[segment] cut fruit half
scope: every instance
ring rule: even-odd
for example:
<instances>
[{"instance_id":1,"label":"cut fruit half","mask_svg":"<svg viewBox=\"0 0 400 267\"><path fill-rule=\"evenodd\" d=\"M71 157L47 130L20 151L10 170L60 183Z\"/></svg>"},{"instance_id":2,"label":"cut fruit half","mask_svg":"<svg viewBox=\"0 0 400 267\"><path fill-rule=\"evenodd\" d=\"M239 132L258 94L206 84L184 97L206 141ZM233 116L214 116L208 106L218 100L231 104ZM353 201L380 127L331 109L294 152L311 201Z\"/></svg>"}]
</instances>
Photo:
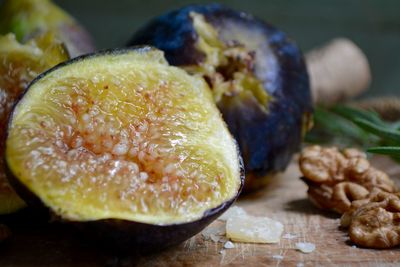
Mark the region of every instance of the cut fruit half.
<instances>
[{"instance_id":1,"label":"cut fruit half","mask_svg":"<svg viewBox=\"0 0 400 267\"><path fill-rule=\"evenodd\" d=\"M0 37L0 123L3 127L0 131L0 155L4 155L4 146L7 121L13 106L18 98L33 79L42 72L59 63L68 59L68 54L61 42L56 39L52 33L47 33L29 41L28 43L22 44L17 41L14 34L8 34ZM18 197L7 181L4 167L3 156L0 156L0 215L14 212L25 206L24 202Z\"/></svg>"},{"instance_id":2,"label":"cut fruit half","mask_svg":"<svg viewBox=\"0 0 400 267\"><path fill-rule=\"evenodd\" d=\"M237 147L212 99L211 93L203 80L189 75L182 70L168 65L160 51L147 47L126 50L117 50L89 55L69 61L47 72L33 82L14 110L9 125L6 146L6 162L17 183L22 185L41 200L52 212L63 220L77 222L81 225L90 225L89 230L118 243L155 246L159 247L179 243L198 232L230 206L240 192L243 181Z\"/></svg>"},{"instance_id":3,"label":"cut fruit half","mask_svg":"<svg viewBox=\"0 0 400 267\"><path fill-rule=\"evenodd\" d=\"M4 0L0 5L0 34L14 33L18 41L25 42L30 39L49 31L53 32L65 45L71 57L74 57L92 52L96 50L92 39L89 33L74 18L50 0Z\"/></svg>"}]
</instances>

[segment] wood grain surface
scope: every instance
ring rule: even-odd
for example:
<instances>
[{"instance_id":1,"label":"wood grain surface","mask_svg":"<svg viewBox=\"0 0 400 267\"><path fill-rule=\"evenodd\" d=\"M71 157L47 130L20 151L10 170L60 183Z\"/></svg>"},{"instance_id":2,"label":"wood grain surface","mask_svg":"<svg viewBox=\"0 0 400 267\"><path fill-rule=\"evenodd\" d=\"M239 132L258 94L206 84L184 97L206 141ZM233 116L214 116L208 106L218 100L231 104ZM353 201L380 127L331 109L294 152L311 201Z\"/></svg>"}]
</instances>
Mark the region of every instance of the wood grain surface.
<instances>
[{"instance_id":1,"label":"wood grain surface","mask_svg":"<svg viewBox=\"0 0 400 267\"><path fill-rule=\"evenodd\" d=\"M31 221L29 217L14 219L9 223L13 233L12 239L0 247L0 266L61 266L178 266L328 266L400 266L400 249L381 250L361 249L350 243L346 232L339 229L339 218L335 214L323 213L312 206L306 197L306 186L298 179L299 173L296 163L292 163L288 170L272 181L268 189L253 195L242 198L236 205L243 207L250 214L258 216L268 216L282 222L285 227L284 234L288 233L298 236L291 239L282 238L280 244L247 244L235 243L235 249L223 249L223 243L207 241L200 234L178 246L162 252L144 256L136 255L134 250L130 256L116 256L106 250L97 248L69 226L56 224L50 225ZM386 171L396 178L400 176L400 168L386 159L376 158L372 162ZM298 242L310 242L316 244L316 250L308 255L296 250L294 244ZM208 227L214 227L223 222L217 221Z\"/></svg>"}]
</instances>

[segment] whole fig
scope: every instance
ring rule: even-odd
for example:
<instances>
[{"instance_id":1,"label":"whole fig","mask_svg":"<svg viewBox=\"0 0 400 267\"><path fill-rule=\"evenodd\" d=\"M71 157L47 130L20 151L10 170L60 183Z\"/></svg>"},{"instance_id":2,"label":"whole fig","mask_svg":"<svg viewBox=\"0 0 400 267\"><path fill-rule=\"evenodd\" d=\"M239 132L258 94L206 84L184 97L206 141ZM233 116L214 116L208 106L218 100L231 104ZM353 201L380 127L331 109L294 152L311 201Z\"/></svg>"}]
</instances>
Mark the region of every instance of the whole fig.
<instances>
[{"instance_id":1,"label":"whole fig","mask_svg":"<svg viewBox=\"0 0 400 267\"><path fill-rule=\"evenodd\" d=\"M245 191L257 189L268 182L268 177L284 169L293 155L299 148L304 134L311 124L312 105L308 75L302 54L297 45L282 31L246 13L234 10L219 4L193 5L169 12L154 19L140 29L132 38L128 45L148 44L163 50L170 64L180 66L192 74L203 77L208 83L213 93L215 101L228 125L229 129L238 142L244 161L246 173Z\"/></svg>"}]
</instances>

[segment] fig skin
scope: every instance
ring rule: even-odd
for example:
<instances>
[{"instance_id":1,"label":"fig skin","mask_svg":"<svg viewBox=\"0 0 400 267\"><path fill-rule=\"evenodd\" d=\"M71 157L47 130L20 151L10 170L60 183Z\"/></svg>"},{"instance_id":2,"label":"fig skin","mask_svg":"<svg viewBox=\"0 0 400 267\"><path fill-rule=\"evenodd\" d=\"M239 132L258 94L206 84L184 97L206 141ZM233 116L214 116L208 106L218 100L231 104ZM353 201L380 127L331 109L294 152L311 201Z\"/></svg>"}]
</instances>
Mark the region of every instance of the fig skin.
<instances>
[{"instance_id":1,"label":"fig skin","mask_svg":"<svg viewBox=\"0 0 400 267\"><path fill-rule=\"evenodd\" d=\"M239 187L234 197L225 201L216 207L205 211L201 218L190 222L160 225L121 219L104 219L85 221L76 221L64 218L60 215L44 204L42 200L17 178L17 176L7 164L6 167L7 175L13 187L24 200L32 210L36 210L40 216L51 218L52 222L68 224L79 229L88 237L95 241L101 241L97 245L110 250L114 253L125 255L145 254L159 251L169 247L177 245L198 233L225 212L236 200L243 188L244 184L244 166L238 150L238 155L240 174L238 183ZM74 63L91 59L107 55L118 55L134 51L151 51L155 48L139 46L127 49L114 49L81 56L62 63L43 73L33 80L21 97L21 101L32 86L52 72ZM16 109L11 114L8 127L10 127Z\"/></svg>"},{"instance_id":2,"label":"fig skin","mask_svg":"<svg viewBox=\"0 0 400 267\"><path fill-rule=\"evenodd\" d=\"M217 207L206 212L203 217L199 220L187 223L166 225L157 225L121 220L104 220L94 221L76 224L77 228L82 230L91 238L97 240L101 240L103 247L111 249L115 252L123 254L130 254L141 253L145 254L157 252L177 245L190 238L201 231L220 216L234 203L235 199L231 199Z\"/></svg>"},{"instance_id":3,"label":"fig skin","mask_svg":"<svg viewBox=\"0 0 400 267\"><path fill-rule=\"evenodd\" d=\"M262 188L268 182L270 177L286 168L294 153L299 151L303 136L311 125L312 103L311 99L309 79L302 53L294 42L282 31L248 14L230 9L218 3L208 5L193 5L169 12L152 20L141 28L133 37L128 45L148 44L164 51L169 63L183 68L202 65L206 57L204 53L198 49L197 42L199 38L191 14L201 14L208 23L218 32L219 40L225 43L238 43L254 54L254 67L251 71L261 83L265 91L271 99L266 104L260 103L253 95L235 96L225 96L216 102L231 132L238 142L244 161L246 176L244 191L247 192Z\"/></svg>"},{"instance_id":4,"label":"fig skin","mask_svg":"<svg viewBox=\"0 0 400 267\"><path fill-rule=\"evenodd\" d=\"M242 191L245 179L243 164L241 160L241 175L240 187L237 196L223 203L219 206L213 209L206 211L201 219L187 223L164 225L156 225L125 220L115 219L106 219L83 222L77 222L64 219L54 214L41 200L16 178L14 174L7 167L7 172L10 183L18 194L28 205L32 211L35 211L35 219L41 221L50 220L54 223L60 223L69 224L82 232L89 239L95 241L100 241L97 245L118 254L125 255L154 253L179 244L200 232L230 208Z\"/></svg>"},{"instance_id":5,"label":"fig skin","mask_svg":"<svg viewBox=\"0 0 400 267\"><path fill-rule=\"evenodd\" d=\"M72 58L81 55L93 52L96 50L91 36L76 20L56 5L50 0L6 0L0 8L0 34L14 33L17 37L17 41L24 42L40 34L50 31L54 32L61 41L65 43L69 53Z\"/></svg>"}]
</instances>

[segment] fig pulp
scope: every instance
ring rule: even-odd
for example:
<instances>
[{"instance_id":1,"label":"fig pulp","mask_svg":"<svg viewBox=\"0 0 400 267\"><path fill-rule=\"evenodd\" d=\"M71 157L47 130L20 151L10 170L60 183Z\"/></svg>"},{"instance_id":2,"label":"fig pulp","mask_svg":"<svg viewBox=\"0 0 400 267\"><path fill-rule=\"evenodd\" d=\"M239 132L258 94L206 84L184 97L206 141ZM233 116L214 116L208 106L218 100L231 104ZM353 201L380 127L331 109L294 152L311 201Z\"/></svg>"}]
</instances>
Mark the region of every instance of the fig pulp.
<instances>
[{"instance_id":1,"label":"fig pulp","mask_svg":"<svg viewBox=\"0 0 400 267\"><path fill-rule=\"evenodd\" d=\"M0 8L0 34L14 33L20 42L24 42L38 35L51 31L55 33L57 37L62 40L65 44L71 57L73 57L95 51L95 48L92 39L87 31L80 25L68 14L49 0L6 0Z\"/></svg>"},{"instance_id":2,"label":"fig pulp","mask_svg":"<svg viewBox=\"0 0 400 267\"><path fill-rule=\"evenodd\" d=\"M303 135L309 126L312 109L308 76L302 54L296 44L282 31L248 14L230 9L218 4L188 6L168 13L152 20L134 35L129 45L148 44L163 50L169 63L183 68L192 74L203 77L210 85L215 100L231 132L238 142L244 161L246 173L246 183L244 189L248 191L259 188L267 182L270 176L286 167L294 152L298 151Z\"/></svg>"},{"instance_id":3,"label":"fig pulp","mask_svg":"<svg viewBox=\"0 0 400 267\"><path fill-rule=\"evenodd\" d=\"M128 248L134 245L140 249L159 248L181 242L199 231L229 207L238 195L242 185L242 179L237 148L213 100L209 89L203 80L189 75L181 69L169 66L160 51L147 47L128 50L117 50L89 55L64 63L42 75L32 83L21 100L17 104L10 118L6 146L6 161L15 182L32 193L58 217L65 221L73 222L117 247Z\"/></svg>"},{"instance_id":4,"label":"fig pulp","mask_svg":"<svg viewBox=\"0 0 400 267\"><path fill-rule=\"evenodd\" d=\"M0 36L0 123L3 127L0 131L0 155L4 155L4 146L7 121L12 108L17 98L21 95L28 84L38 75L42 72L59 63L68 59L68 55L62 44L54 39L53 34L49 33L32 40L25 44L20 44L12 33L4 36ZM6 178L3 156L0 159L0 215L14 212L21 208L25 205L10 186Z\"/></svg>"}]
</instances>

